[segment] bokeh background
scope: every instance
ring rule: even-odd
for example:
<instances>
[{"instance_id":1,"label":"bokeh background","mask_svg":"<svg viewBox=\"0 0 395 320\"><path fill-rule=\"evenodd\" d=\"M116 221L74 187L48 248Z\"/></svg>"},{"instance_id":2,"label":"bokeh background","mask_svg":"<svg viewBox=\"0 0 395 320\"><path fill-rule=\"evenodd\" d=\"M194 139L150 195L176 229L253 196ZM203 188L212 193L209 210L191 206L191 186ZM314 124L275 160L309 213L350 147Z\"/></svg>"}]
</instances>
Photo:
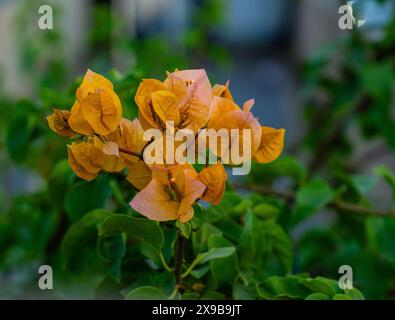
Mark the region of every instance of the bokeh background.
<instances>
[{"instance_id":1,"label":"bokeh background","mask_svg":"<svg viewBox=\"0 0 395 320\"><path fill-rule=\"evenodd\" d=\"M40 201L44 191L49 193L57 187L50 184L54 166L66 156L65 141L48 130L45 118L53 107L70 108L73 102L73 93L87 67L114 79L128 116L136 116L133 96L140 79L144 77L164 78L166 70L189 68L206 68L212 84L230 82L230 89L238 104L255 97L254 113L264 125L287 129L284 161L277 179L270 183L278 190L298 189L288 176L301 165L307 177L320 176L329 181L338 193L341 184L352 185L364 195L344 193L345 200L377 209L379 214L392 209L395 165L394 73L395 57L395 1L358 0L353 4L355 17L366 21L362 27L351 30L339 30L339 7L345 1L331 0L100 0L60 0L44 1L0 0L0 278L0 298L37 296L27 290L35 280L37 266L57 252L60 240L53 230L67 224L56 215L50 201ZM370 298L394 298L395 272L385 263L395 258L395 236L393 224L373 225L373 233L383 227L389 233L383 241L384 258L379 258L376 252L361 239L358 230L346 229L344 238L334 244L330 235L309 232L316 229L326 230L335 223L336 215L322 207L316 214L289 230L300 256L296 255L296 268L300 271L336 276L337 255L357 257L355 277ZM39 30L37 23L39 18L38 9L41 4L50 4L54 12L53 30ZM264 184L257 178L248 180L247 185ZM69 283L75 296L76 286L74 281ZM67 191L57 190L55 199ZM239 192L248 196L248 192L242 187ZM353 225L362 227L358 219Z\"/></svg>"}]
</instances>

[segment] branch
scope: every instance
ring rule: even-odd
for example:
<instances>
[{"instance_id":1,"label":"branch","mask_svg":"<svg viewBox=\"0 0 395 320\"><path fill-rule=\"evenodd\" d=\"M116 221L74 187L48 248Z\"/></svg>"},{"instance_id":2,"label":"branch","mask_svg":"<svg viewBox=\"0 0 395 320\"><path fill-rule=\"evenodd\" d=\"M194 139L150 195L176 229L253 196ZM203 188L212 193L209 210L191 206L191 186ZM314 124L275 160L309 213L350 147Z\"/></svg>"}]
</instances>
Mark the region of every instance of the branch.
<instances>
[{"instance_id":1,"label":"branch","mask_svg":"<svg viewBox=\"0 0 395 320\"><path fill-rule=\"evenodd\" d=\"M143 154L141 153L136 152L125 149L121 147L119 147L119 151L122 153L128 154L139 158L139 159L143 160Z\"/></svg>"},{"instance_id":2,"label":"branch","mask_svg":"<svg viewBox=\"0 0 395 320\"><path fill-rule=\"evenodd\" d=\"M119 152L131 155L137 157L142 160L143 160L143 153L145 148L152 140L146 144L143 149L141 153L128 150L119 146L118 147ZM96 134L94 135L99 138L100 141L104 143L109 142L106 138L106 137Z\"/></svg>"},{"instance_id":3,"label":"branch","mask_svg":"<svg viewBox=\"0 0 395 320\"><path fill-rule=\"evenodd\" d=\"M176 258L176 262L174 270L175 280L176 278L176 288L180 289L179 288L182 286L182 270L184 258L185 238L181 233L182 232L178 231L177 245Z\"/></svg>"},{"instance_id":4,"label":"branch","mask_svg":"<svg viewBox=\"0 0 395 320\"><path fill-rule=\"evenodd\" d=\"M386 211L372 208L368 208L340 200L331 200L327 205L327 207L344 212L356 214L363 216L374 216L387 217L387 216L395 218L395 210ZM290 191L280 191L276 190L263 186L252 185L252 186L238 184L234 184L234 188L244 189L265 195L273 196L278 197L290 202L294 202L296 199L296 194Z\"/></svg>"}]
</instances>

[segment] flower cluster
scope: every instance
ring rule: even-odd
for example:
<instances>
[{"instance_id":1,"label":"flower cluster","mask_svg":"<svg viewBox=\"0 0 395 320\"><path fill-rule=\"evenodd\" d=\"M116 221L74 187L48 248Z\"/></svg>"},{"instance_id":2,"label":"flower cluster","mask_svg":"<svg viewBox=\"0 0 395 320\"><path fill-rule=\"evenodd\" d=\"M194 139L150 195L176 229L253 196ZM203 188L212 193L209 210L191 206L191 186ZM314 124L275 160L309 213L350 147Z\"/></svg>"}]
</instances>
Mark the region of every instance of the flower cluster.
<instances>
[{"instance_id":1,"label":"flower cluster","mask_svg":"<svg viewBox=\"0 0 395 320\"><path fill-rule=\"evenodd\" d=\"M253 159L261 163L267 163L276 159L282 153L285 129L276 129L260 125L251 112L254 100L246 101L241 108L234 102L228 84L212 86L204 70L186 70L169 73L163 82L155 79L144 79L137 90L135 98L139 113L138 118L131 121L122 117L122 106L111 82L104 77L88 69L76 93L76 100L70 111L54 109L54 113L47 118L50 128L58 134L75 140L68 147L69 164L77 176L88 181L95 179L101 170L109 172L127 172L127 180L139 191L129 204L137 211L150 219L159 221L176 220L185 223L193 217L194 212L193 205L200 199L216 205L220 203L227 179L227 174L221 161L207 166L198 173L190 163L182 164L174 163L148 164L144 161L143 153L150 141L144 141L144 131L153 128L165 131L167 123L172 123L174 132L187 128L198 134L200 129L251 130L250 154ZM211 152L216 153L215 147Z\"/></svg>"}]
</instances>

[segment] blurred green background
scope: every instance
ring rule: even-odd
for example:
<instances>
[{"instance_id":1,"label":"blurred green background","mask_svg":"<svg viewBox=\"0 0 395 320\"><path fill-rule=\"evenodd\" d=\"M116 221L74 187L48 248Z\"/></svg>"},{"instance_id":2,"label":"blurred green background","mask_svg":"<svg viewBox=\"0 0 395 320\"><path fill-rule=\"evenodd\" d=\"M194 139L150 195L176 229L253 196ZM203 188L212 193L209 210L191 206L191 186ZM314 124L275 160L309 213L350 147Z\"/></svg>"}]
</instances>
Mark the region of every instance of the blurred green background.
<instances>
[{"instance_id":1,"label":"blurred green background","mask_svg":"<svg viewBox=\"0 0 395 320\"><path fill-rule=\"evenodd\" d=\"M140 80L145 77L165 78L165 70L205 68L212 83L225 83L229 78L231 91L238 105L253 97L256 102L253 111L263 125L287 129L284 155L271 165L256 165L248 177L230 179L226 196L220 208L206 208L207 219L194 238L193 251L205 250L210 235L220 235L237 248L241 267L229 275L233 286L228 287L226 278L212 282L219 265L210 265L210 273L195 279L207 289L189 289L205 298L246 298L299 297L286 290L290 274L308 274L338 280L340 265L350 265L354 272L354 284L368 299L395 299L395 110L394 106L395 58L395 1L358 0L353 5L355 18L367 20L362 27L341 31L338 25L340 1L336 0L162 0L89 0L16 1L0 0L0 298L78 298L123 297L114 293L143 283L164 288L173 282L154 268L151 273L144 272L148 263L136 245L128 243L122 254L103 258L96 246L97 234L91 230L68 242L64 240L67 231L94 209L133 214L127 204L135 193L121 177L102 174L99 179L89 183L76 179L67 163L66 141L49 130L45 118L53 108L70 109L74 101L74 94L87 68L106 75L112 80L121 99L126 118L135 118L137 113L133 98ZM259 257L263 262L260 266L245 262L257 255L242 236L248 220L245 212L252 212L262 228L248 231L252 234L264 234L266 240ZM38 267L43 264L53 265L55 289L50 292L37 289ZM38 8L43 4L51 5L54 13L53 30L40 30ZM274 279L282 285L269 295L267 285ZM169 250L175 246L169 235Z\"/></svg>"}]
</instances>

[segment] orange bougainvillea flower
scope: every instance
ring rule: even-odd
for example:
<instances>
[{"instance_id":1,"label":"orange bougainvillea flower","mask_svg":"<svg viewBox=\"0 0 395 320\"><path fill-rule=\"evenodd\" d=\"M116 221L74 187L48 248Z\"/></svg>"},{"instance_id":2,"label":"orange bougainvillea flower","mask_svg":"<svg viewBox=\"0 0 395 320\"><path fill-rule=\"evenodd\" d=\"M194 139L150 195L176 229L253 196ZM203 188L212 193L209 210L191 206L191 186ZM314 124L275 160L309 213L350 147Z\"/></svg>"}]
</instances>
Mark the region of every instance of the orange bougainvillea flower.
<instances>
[{"instance_id":1,"label":"orange bougainvillea flower","mask_svg":"<svg viewBox=\"0 0 395 320\"><path fill-rule=\"evenodd\" d=\"M244 110L241 109L231 100L215 96L212 103L212 115L208 124L208 129L213 129L219 132L219 130L223 129L227 130L230 138L232 129L239 129L239 137L238 141L230 139L230 148L234 148L234 144L239 144L239 155L242 156L244 147L243 143L248 143L247 148L250 148L251 155L255 154L259 147L261 139L262 130L258 121L248 109ZM221 146L218 140L214 146L210 145L210 150L217 155L221 155ZM243 136L245 128L251 130L251 139L244 141Z\"/></svg>"},{"instance_id":2,"label":"orange bougainvillea flower","mask_svg":"<svg viewBox=\"0 0 395 320\"><path fill-rule=\"evenodd\" d=\"M134 119L133 121L123 118L120 123L120 125L115 131L108 135L104 137L105 141L110 141L115 143L118 148L118 155L112 155L113 158L123 164L123 168L128 165L130 165L138 161L139 157L124 153L119 153L119 148L137 153L140 153L144 147L146 143L143 139L144 132L140 123L138 119Z\"/></svg>"},{"instance_id":3,"label":"orange bougainvillea flower","mask_svg":"<svg viewBox=\"0 0 395 320\"><path fill-rule=\"evenodd\" d=\"M229 89L229 81L224 85L211 86L205 70L177 70L167 74L167 78L162 82L155 79L144 79L139 86L135 98L139 113L138 118L131 121L122 117L122 106L110 80L90 70L86 72L82 82L76 93L76 100L70 111L54 109L53 114L47 117L50 128L61 136L78 139L67 146L70 166L77 176L88 181L96 178L100 171L115 172L127 171L127 180L139 191L130 204L134 209L148 218L157 221L178 220L182 223L189 221L194 215L193 205L201 199L215 205L219 204L225 191L227 174L223 165L222 148L218 134L215 143L209 139L209 150L215 155L222 157L220 162L206 167L199 173L189 164L174 163L173 152L184 142L177 140L173 145L168 145L175 133L185 133L186 129L192 130L192 141L187 142L196 147L199 130L206 128L227 133L230 138L229 152L237 145L240 158L245 161L244 150L246 145L251 158L260 163L267 163L276 159L283 151L285 130L261 126L251 111L254 104L254 99L246 101L241 108L233 101L233 97ZM158 142L163 148L159 151L163 164L148 164L148 159L142 156L144 151L150 152ZM158 128L160 137L151 142L144 141L144 130ZM238 129L239 137L232 137L232 129ZM238 165L237 161L229 160L229 165ZM249 134L251 139L243 139L245 132ZM169 122L173 126L168 130Z\"/></svg>"},{"instance_id":4,"label":"orange bougainvillea flower","mask_svg":"<svg viewBox=\"0 0 395 320\"><path fill-rule=\"evenodd\" d=\"M152 178L152 171L148 165L144 163L144 161L140 160L136 162L128 165L128 174L127 179L135 188L139 190L143 189L148 185Z\"/></svg>"},{"instance_id":5,"label":"orange bougainvillea flower","mask_svg":"<svg viewBox=\"0 0 395 320\"><path fill-rule=\"evenodd\" d=\"M151 94L153 110L155 115L157 116L157 121L160 121L161 127L165 129L166 121L172 121L176 127L178 126L180 119L180 112L177 106L177 98L175 94L169 91L159 90Z\"/></svg>"},{"instance_id":6,"label":"orange bougainvillea flower","mask_svg":"<svg viewBox=\"0 0 395 320\"><path fill-rule=\"evenodd\" d=\"M88 69L84 76L84 77L81 84L77 89L76 94L77 101L81 101L88 96L93 93L98 89L103 88L101 89L107 88L105 89L113 90L113 86L111 82L103 76Z\"/></svg>"},{"instance_id":7,"label":"orange bougainvillea flower","mask_svg":"<svg viewBox=\"0 0 395 320\"><path fill-rule=\"evenodd\" d=\"M141 152L145 142L142 140L143 132L138 119L131 121L126 119L122 119L121 124L118 129L109 135L100 140L96 135L89 138L88 142L75 142L69 145L69 161L72 168L77 176L85 180L89 181L96 177L100 170L111 172L117 172L121 171L127 167L132 166L139 161L139 157L128 154L119 153L119 148L123 148L129 151L133 151L137 153ZM116 152L109 152L107 149L108 144L112 144L116 147ZM143 174L139 171L138 175ZM133 174L129 172L130 177ZM90 166L91 163L94 167ZM140 187L142 182L139 183Z\"/></svg>"},{"instance_id":8,"label":"orange bougainvillea flower","mask_svg":"<svg viewBox=\"0 0 395 320\"><path fill-rule=\"evenodd\" d=\"M229 87L230 81L227 81L225 85L222 85L218 84L214 85L212 90L214 96L217 96L228 99L233 101L233 97L229 89Z\"/></svg>"},{"instance_id":9,"label":"orange bougainvillea flower","mask_svg":"<svg viewBox=\"0 0 395 320\"><path fill-rule=\"evenodd\" d=\"M227 178L227 174L222 164L218 163L205 168L199 173L199 178L207 188L204 194L202 199L214 205L218 205L220 203L225 190L225 185Z\"/></svg>"},{"instance_id":10,"label":"orange bougainvillea flower","mask_svg":"<svg viewBox=\"0 0 395 320\"><path fill-rule=\"evenodd\" d=\"M277 129L265 126L262 126L262 135L260 145L258 151L254 155L254 160L260 163L268 163L273 161L278 158L282 151L284 146L284 142L285 130L283 129Z\"/></svg>"},{"instance_id":11,"label":"orange bougainvillea flower","mask_svg":"<svg viewBox=\"0 0 395 320\"><path fill-rule=\"evenodd\" d=\"M155 116L152 103L152 98L151 94L157 91L166 90L166 87L159 80L153 79L143 79L139 86L135 96L135 102L138 107L139 111L139 119L142 125L145 130L151 128L160 128L160 124Z\"/></svg>"},{"instance_id":12,"label":"orange bougainvillea flower","mask_svg":"<svg viewBox=\"0 0 395 320\"><path fill-rule=\"evenodd\" d=\"M53 114L47 117L47 120L50 128L55 132L61 136L67 137L71 138L75 136L77 133L73 131L70 127L68 123L71 113L68 111L64 110L54 109Z\"/></svg>"},{"instance_id":13,"label":"orange bougainvillea flower","mask_svg":"<svg viewBox=\"0 0 395 320\"><path fill-rule=\"evenodd\" d=\"M96 146L92 143L82 142L74 142L70 145L68 145L68 156L70 165L76 175L81 178L85 180L90 181L97 177L104 164L104 155L100 148Z\"/></svg>"},{"instance_id":14,"label":"orange bougainvillea flower","mask_svg":"<svg viewBox=\"0 0 395 320\"><path fill-rule=\"evenodd\" d=\"M179 79L183 80L187 87L186 102L180 109L181 115L181 126L192 130L195 132L206 125L211 113L212 90L210 82L204 69L200 69L196 70L189 70L175 71L167 77L174 77L174 79ZM173 85L176 80L173 80Z\"/></svg>"},{"instance_id":15,"label":"orange bougainvillea flower","mask_svg":"<svg viewBox=\"0 0 395 320\"><path fill-rule=\"evenodd\" d=\"M202 196L207 187L198 179L198 174L191 165L174 165L172 166L157 166L153 167L153 174L152 179L146 187L137 194L130 204L132 208L151 219L151 220L162 221L174 220L178 219L181 223L185 223L193 217L194 213L193 204Z\"/></svg>"},{"instance_id":16,"label":"orange bougainvillea flower","mask_svg":"<svg viewBox=\"0 0 395 320\"><path fill-rule=\"evenodd\" d=\"M195 132L206 125L210 115L210 109L212 97L212 89L206 73L203 69L198 70L189 70L177 71L167 74L168 76L163 83L154 79L144 79L138 89L135 97L135 101L139 109L139 118L144 129L155 128L164 129L166 121L173 121L175 125L176 129L187 128Z\"/></svg>"},{"instance_id":17,"label":"orange bougainvillea flower","mask_svg":"<svg viewBox=\"0 0 395 320\"><path fill-rule=\"evenodd\" d=\"M111 82L102 76L88 69L80 86L77 90L77 99L72 108L69 123L70 127L75 131L83 135L92 135L96 133L102 135L106 135L114 131L119 126L122 115L122 108L120 100L113 90Z\"/></svg>"}]
</instances>

